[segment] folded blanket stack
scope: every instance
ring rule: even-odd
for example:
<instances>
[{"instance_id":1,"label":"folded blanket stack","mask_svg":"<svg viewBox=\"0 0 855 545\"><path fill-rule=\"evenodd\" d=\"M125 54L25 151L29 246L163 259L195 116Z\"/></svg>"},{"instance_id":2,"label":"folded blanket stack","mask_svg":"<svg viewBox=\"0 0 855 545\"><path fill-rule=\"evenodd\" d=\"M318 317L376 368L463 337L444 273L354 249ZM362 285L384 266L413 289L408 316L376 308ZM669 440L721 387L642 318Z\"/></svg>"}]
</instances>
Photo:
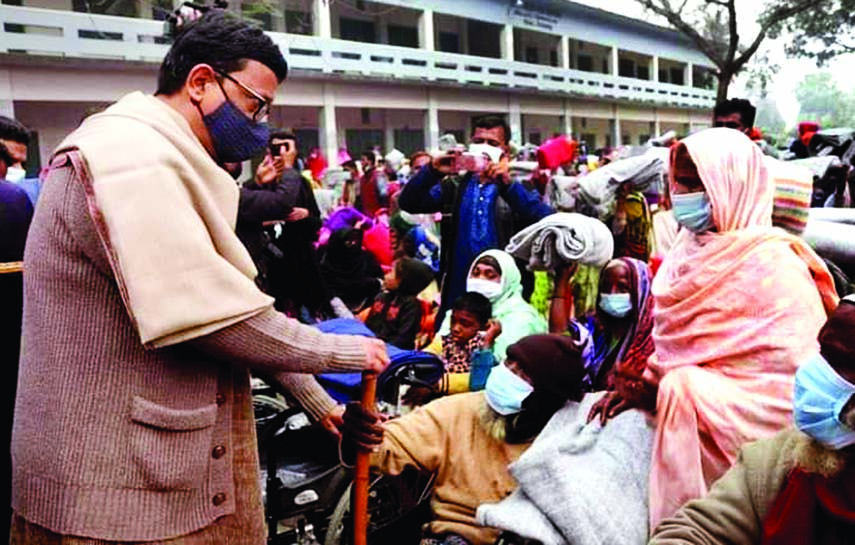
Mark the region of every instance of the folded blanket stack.
<instances>
[{"instance_id":1,"label":"folded blanket stack","mask_svg":"<svg viewBox=\"0 0 855 545\"><path fill-rule=\"evenodd\" d=\"M528 268L533 271L553 270L560 264L577 262L598 267L604 266L612 257L614 249L613 237L608 227L599 220L577 213L555 213L521 231L512 237L506 249L511 255L528 262Z\"/></svg>"}]
</instances>

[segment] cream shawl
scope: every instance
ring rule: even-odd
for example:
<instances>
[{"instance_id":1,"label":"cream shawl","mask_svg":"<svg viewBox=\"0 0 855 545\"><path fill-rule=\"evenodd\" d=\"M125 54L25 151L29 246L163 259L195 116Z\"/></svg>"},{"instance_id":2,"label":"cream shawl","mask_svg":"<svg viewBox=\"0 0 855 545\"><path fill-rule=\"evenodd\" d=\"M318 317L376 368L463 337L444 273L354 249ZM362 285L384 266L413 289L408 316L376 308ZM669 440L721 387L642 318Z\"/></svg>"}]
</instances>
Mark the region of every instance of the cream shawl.
<instances>
[{"instance_id":1,"label":"cream shawl","mask_svg":"<svg viewBox=\"0 0 855 545\"><path fill-rule=\"evenodd\" d=\"M232 178L213 160L195 136L185 118L157 98L137 92L126 96L102 113L90 117L58 147L58 152L71 148L79 148L89 175L78 176L84 180L90 212L105 246L124 304L140 335L141 342L148 347L163 347L205 335L259 314L272 306L272 299L261 292L253 282L257 272L248 253L234 233L240 192Z\"/></svg>"}]
</instances>

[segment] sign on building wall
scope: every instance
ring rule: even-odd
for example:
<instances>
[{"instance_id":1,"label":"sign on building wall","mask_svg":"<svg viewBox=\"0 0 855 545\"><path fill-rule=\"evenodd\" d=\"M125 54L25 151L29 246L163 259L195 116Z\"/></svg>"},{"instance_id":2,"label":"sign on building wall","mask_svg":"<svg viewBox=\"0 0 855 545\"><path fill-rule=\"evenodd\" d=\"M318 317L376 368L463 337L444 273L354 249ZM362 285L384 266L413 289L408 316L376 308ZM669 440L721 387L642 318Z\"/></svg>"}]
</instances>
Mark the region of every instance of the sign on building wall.
<instances>
[{"instance_id":1,"label":"sign on building wall","mask_svg":"<svg viewBox=\"0 0 855 545\"><path fill-rule=\"evenodd\" d=\"M520 7L513 7L510 11L510 23L516 26L524 26L541 31L554 32L559 22L559 17L544 11L537 11Z\"/></svg>"}]
</instances>

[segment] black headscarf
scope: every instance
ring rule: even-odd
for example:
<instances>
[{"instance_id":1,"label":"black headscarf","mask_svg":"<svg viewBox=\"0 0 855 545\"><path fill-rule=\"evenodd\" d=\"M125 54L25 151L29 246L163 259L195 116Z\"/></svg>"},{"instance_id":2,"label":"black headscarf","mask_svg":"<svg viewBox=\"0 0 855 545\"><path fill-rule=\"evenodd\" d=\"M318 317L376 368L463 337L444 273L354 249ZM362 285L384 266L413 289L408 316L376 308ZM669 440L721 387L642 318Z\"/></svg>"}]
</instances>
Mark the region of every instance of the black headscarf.
<instances>
[{"instance_id":1,"label":"black headscarf","mask_svg":"<svg viewBox=\"0 0 855 545\"><path fill-rule=\"evenodd\" d=\"M581 354L583 348L568 336L544 334L525 337L507 348L507 358L517 363L531 380L534 391L523 401L521 411L510 418L506 433L506 442L511 443L522 443L530 441L539 434L554 414L565 405L568 400L579 401L582 397L582 380L585 375L584 363Z\"/></svg>"},{"instance_id":2,"label":"black headscarf","mask_svg":"<svg viewBox=\"0 0 855 545\"><path fill-rule=\"evenodd\" d=\"M360 307L364 302L372 300L380 290L380 284L379 280L383 275L382 270L374 257L362 248L363 236L362 230L353 228L343 228L332 233L324 251L323 257L321 261L321 272L325 282L334 295L340 297L348 307L352 309Z\"/></svg>"}]
</instances>

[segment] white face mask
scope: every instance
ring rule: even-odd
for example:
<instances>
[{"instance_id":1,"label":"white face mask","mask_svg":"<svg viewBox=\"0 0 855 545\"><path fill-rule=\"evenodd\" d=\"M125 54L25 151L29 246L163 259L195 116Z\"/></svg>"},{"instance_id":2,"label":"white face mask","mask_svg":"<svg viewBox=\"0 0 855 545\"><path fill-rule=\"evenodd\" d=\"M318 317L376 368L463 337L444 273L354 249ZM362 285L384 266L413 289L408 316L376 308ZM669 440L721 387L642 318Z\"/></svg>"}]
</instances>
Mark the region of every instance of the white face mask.
<instances>
[{"instance_id":1,"label":"white face mask","mask_svg":"<svg viewBox=\"0 0 855 545\"><path fill-rule=\"evenodd\" d=\"M471 144L468 148L469 152L474 155L479 155L483 154L489 158L491 162L498 163L503 154L503 149L487 144Z\"/></svg>"},{"instance_id":2,"label":"white face mask","mask_svg":"<svg viewBox=\"0 0 855 545\"><path fill-rule=\"evenodd\" d=\"M22 168L18 167L8 167L5 179L10 182L19 182L25 179L26 175L26 171Z\"/></svg>"},{"instance_id":3,"label":"white face mask","mask_svg":"<svg viewBox=\"0 0 855 545\"><path fill-rule=\"evenodd\" d=\"M491 303L495 303L502 294L502 287L500 283L478 278L467 278L466 291L479 293L487 298Z\"/></svg>"}]
</instances>

